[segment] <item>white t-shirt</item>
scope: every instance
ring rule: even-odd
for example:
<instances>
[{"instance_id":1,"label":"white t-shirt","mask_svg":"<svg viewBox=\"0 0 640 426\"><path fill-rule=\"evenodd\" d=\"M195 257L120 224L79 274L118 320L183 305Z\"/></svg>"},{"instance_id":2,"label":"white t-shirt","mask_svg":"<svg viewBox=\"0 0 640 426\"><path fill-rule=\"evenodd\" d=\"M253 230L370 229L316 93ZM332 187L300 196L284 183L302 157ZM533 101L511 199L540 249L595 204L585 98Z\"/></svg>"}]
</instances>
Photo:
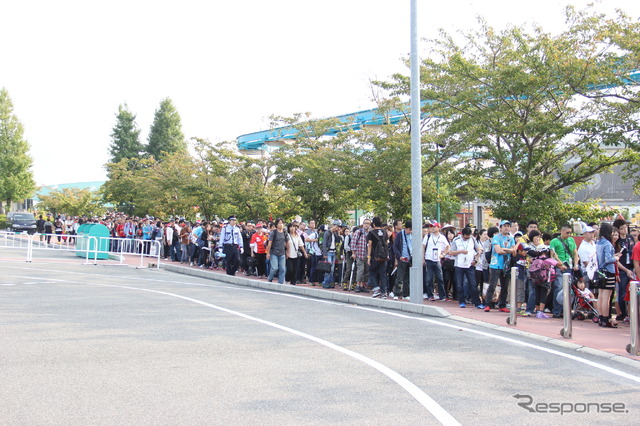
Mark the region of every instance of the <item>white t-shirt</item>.
<instances>
[{"instance_id":1,"label":"white t-shirt","mask_svg":"<svg viewBox=\"0 0 640 426\"><path fill-rule=\"evenodd\" d=\"M584 268L584 262L589 262L593 254L596 253L596 245L595 241L587 242L583 240L580 245L578 249L578 253L580 260L581 264Z\"/></svg>"},{"instance_id":2,"label":"white t-shirt","mask_svg":"<svg viewBox=\"0 0 640 426\"><path fill-rule=\"evenodd\" d=\"M462 268L469 268L476 255L476 244L479 248L479 245L475 239L471 237L466 240L464 240L460 235L452 240L451 245L451 251L458 251L463 250L467 251L467 255L462 253L455 256L455 266Z\"/></svg>"},{"instance_id":3,"label":"white t-shirt","mask_svg":"<svg viewBox=\"0 0 640 426\"><path fill-rule=\"evenodd\" d=\"M444 235L440 234L437 235L429 233L423 238L422 245L425 246L425 259L433 261L440 261L440 256L443 251L449 246L449 243Z\"/></svg>"},{"instance_id":4,"label":"white t-shirt","mask_svg":"<svg viewBox=\"0 0 640 426\"><path fill-rule=\"evenodd\" d=\"M298 235L293 236L289 234L290 239L290 243L288 247L288 257L291 258L297 258L298 256L298 248L303 247L304 247L304 243L302 241L301 237Z\"/></svg>"}]
</instances>

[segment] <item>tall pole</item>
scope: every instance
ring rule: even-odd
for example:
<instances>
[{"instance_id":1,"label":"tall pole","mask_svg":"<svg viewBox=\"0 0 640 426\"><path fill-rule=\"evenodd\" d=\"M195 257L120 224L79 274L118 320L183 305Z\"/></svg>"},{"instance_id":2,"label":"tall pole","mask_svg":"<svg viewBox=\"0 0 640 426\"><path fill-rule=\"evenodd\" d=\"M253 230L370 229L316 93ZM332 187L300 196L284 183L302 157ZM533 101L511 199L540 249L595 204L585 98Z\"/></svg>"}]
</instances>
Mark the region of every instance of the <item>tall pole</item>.
<instances>
[{"instance_id":1,"label":"tall pole","mask_svg":"<svg viewBox=\"0 0 640 426\"><path fill-rule=\"evenodd\" d=\"M422 293L423 283L423 274L422 265L423 261L421 240L422 232L422 186L420 122L421 117L420 108L420 89L418 43L417 8L417 0L410 0L410 23L411 51L410 56L411 78L411 184L413 236L412 241L412 256L413 262L410 271L410 303L423 303Z\"/></svg>"}]
</instances>

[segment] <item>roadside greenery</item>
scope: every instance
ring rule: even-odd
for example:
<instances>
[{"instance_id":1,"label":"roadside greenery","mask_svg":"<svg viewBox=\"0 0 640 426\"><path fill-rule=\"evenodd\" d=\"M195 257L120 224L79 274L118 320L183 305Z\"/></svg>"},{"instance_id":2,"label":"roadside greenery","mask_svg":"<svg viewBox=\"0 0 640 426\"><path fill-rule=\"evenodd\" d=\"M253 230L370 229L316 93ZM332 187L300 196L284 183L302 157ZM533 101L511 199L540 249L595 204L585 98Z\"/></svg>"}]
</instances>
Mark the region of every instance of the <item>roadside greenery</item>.
<instances>
[{"instance_id":1,"label":"roadside greenery","mask_svg":"<svg viewBox=\"0 0 640 426\"><path fill-rule=\"evenodd\" d=\"M4 87L0 91L0 213L7 212L12 202L21 201L33 195L36 188L35 183L31 169L32 165L32 160L29 154L29 144L24 138L24 130L22 124L13 112L13 104L8 92Z\"/></svg>"},{"instance_id":2,"label":"roadside greenery","mask_svg":"<svg viewBox=\"0 0 640 426\"><path fill-rule=\"evenodd\" d=\"M442 222L451 220L464 202L477 199L493 206L493 216L525 222L534 217L547 229L555 229L570 219L597 220L603 214L594 202L566 204L567 195L585 186L595 174L610 172L614 166L623 165L625 175L639 186L640 148L638 115L640 106L639 86L625 77L640 69L640 24L619 12L613 17L601 15L588 8L580 12L570 7L566 10L566 29L560 34L545 33L541 27L509 27L499 31L480 19L478 27L457 38L443 31L438 39L427 41L428 56L421 63L421 97L431 101L424 106L421 124L424 216L434 218L439 203ZM383 125L378 128L344 131L327 136L328 131L341 125L335 119L311 120L308 114L272 118L272 127L293 126L298 132L295 140L287 140L278 148L248 156L239 154L232 143L215 144L194 137L189 151L180 130L179 114L166 98L158 109L145 154L123 158L113 154L107 168L110 180L101 188L104 199L137 214L192 216L198 212L209 218L233 213L247 219L290 218L297 214L309 219L346 218L348 210L361 209L389 218L409 219L411 208L410 163L410 121ZM399 73L390 80L376 83L386 96L378 100L380 113L406 107L410 78ZM135 116L126 115L122 106L112 136L115 144L136 146ZM126 126L129 131L122 134L115 131Z\"/></svg>"}]
</instances>

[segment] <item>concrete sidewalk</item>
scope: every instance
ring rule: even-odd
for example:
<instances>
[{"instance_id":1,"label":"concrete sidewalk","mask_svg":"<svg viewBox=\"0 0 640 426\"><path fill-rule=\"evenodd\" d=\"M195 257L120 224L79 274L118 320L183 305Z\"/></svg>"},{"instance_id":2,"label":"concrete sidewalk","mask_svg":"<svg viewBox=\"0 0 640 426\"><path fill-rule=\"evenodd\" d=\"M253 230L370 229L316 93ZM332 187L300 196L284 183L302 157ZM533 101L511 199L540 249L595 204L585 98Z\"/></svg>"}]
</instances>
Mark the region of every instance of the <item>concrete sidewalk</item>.
<instances>
[{"instance_id":1,"label":"concrete sidewalk","mask_svg":"<svg viewBox=\"0 0 640 426\"><path fill-rule=\"evenodd\" d=\"M469 305L465 308L459 308L458 302L430 301L425 300L422 305L407 302L372 298L370 293L357 293L344 291L340 288L330 289L304 284L297 285L270 283L265 279L246 276L239 272L234 276L229 276L222 270L213 270L183 265L176 262L162 262L161 267L168 271L229 283L319 298L366 306L382 308L436 317L444 317L466 323L528 337L562 347L611 359L618 359L626 364L631 363L637 365L640 358L627 353L626 347L630 342L630 325L621 323L617 329L603 328L587 318L583 321L577 320L572 321L572 339L567 339L561 336L560 331L563 327L563 319L538 319L534 317L517 317L516 325L508 325L506 321L509 314L493 310L488 313Z\"/></svg>"}]
</instances>

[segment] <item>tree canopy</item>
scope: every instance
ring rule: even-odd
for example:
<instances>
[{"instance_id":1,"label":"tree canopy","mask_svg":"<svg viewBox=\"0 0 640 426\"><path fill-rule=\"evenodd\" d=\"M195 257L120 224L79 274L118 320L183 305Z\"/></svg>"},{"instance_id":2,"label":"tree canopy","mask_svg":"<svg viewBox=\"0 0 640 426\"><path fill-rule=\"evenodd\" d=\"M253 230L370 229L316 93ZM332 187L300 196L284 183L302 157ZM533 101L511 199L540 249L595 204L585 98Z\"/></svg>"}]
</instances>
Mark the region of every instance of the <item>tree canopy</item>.
<instances>
[{"instance_id":1,"label":"tree canopy","mask_svg":"<svg viewBox=\"0 0 640 426\"><path fill-rule=\"evenodd\" d=\"M11 202L20 201L32 195L36 188L31 168L32 164L32 159L29 154L29 143L25 140L23 135L24 131L23 126L13 112L13 104L8 92L4 87L0 91L0 212L2 212L2 202L6 202L7 208L10 208Z\"/></svg>"},{"instance_id":2,"label":"tree canopy","mask_svg":"<svg viewBox=\"0 0 640 426\"><path fill-rule=\"evenodd\" d=\"M563 33L553 36L538 28L512 27L499 31L480 19L480 28L466 33L461 43L444 31L439 39L428 41L432 54L421 64L421 98L430 100L423 109L431 118L423 130L441 147L458 146L456 157L463 160L458 168L465 190L492 204L496 216L520 220L553 216L565 200L566 194L586 184L595 174L608 171L617 164L638 165L639 155L637 139L637 86L624 83L625 74L638 69L638 26L621 13L609 20L588 10L581 12L569 7L566 14L568 27ZM391 83L382 84L394 94L407 95L409 90L408 76L396 75ZM624 124L614 116L626 111Z\"/></svg>"}]
</instances>

